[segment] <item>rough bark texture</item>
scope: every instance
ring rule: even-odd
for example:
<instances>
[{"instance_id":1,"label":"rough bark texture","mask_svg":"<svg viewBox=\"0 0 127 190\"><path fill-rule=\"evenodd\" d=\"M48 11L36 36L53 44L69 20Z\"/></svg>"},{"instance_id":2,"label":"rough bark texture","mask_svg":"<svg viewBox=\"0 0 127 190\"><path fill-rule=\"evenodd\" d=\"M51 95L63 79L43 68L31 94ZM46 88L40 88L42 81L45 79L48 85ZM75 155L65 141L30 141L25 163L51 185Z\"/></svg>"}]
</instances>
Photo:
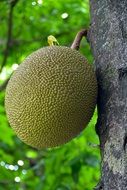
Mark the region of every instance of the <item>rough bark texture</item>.
<instances>
[{"instance_id":1,"label":"rough bark texture","mask_svg":"<svg viewBox=\"0 0 127 190\"><path fill-rule=\"evenodd\" d=\"M101 178L100 183L95 189L100 190L127 190L127 0L90 0L91 16L91 27L89 33L89 38L95 60L96 71L98 82L99 89L98 100L98 109L99 115L97 124L96 128L100 139L101 150L102 160L102 174Z\"/></svg>"}]
</instances>

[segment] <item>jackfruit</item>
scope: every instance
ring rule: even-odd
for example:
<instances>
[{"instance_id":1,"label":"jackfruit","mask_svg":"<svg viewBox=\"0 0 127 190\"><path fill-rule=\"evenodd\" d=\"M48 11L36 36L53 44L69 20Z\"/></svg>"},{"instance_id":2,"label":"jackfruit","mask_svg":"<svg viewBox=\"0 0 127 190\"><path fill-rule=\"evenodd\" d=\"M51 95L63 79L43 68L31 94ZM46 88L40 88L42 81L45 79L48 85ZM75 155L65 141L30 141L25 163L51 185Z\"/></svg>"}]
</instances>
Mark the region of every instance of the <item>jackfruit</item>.
<instances>
[{"instance_id":1,"label":"jackfruit","mask_svg":"<svg viewBox=\"0 0 127 190\"><path fill-rule=\"evenodd\" d=\"M10 124L19 138L27 144L38 149L49 147L55 147L63 144L75 137L86 127L92 116L96 105L97 93L97 82L96 78L95 73L91 65L87 63L87 60L77 51L68 47L60 46L56 46L52 45L54 46L45 47L38 50L34 52L30 55L21 63L17 69L13 74L10 79L6 88L5 105L7 116Z\"/></svg>"}]
</instances>

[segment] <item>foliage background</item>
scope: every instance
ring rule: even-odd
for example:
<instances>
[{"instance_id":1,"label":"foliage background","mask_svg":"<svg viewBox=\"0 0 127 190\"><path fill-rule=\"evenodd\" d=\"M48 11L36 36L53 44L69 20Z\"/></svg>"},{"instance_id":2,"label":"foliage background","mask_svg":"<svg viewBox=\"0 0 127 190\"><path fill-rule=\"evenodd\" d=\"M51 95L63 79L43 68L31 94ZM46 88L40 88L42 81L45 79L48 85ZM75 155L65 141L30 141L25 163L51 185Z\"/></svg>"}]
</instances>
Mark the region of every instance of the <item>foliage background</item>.
<instances>
[{"instance_id":1,"label":"foliage background","mask_svg":"<svg viewBox=\"0 0 127 190\"><path fill-rule=\"evenodd\" d=\"M76 190L91 190L96 184L100 175L99 165L100 161L99 149L89 144L99 144L98 139L95 133L94 128L97 116L97 112L96 111L89 125L79 136L68 143L60 147L52 149L44 149L39 151L28 146L18 139L9 125L6 116L4 106L4 100L5 90L1 89L0 92L0 190ZM81 28L85 28L89 26L90 21L89 8L89 4L88 0L61 0L57 1L49 0L28 1L24 0L18 0L16 5L13 7L12 22L11 26L12 28L12 32L8 48L8 52L5 51L7 42L9 25L8 23L10 7L12 0L0 0L0 62L1 66L6 55L6 60L4 65L1 69L0 78L0 85L2 85L21 61L28 55L40 47L47 45L47 36L51 34L55 36L61 45L70 46L76 34ZM82 42L80 51L86 56L91 64L93 60L89 45L84 38Z\"/></svg>"}]
</instances>

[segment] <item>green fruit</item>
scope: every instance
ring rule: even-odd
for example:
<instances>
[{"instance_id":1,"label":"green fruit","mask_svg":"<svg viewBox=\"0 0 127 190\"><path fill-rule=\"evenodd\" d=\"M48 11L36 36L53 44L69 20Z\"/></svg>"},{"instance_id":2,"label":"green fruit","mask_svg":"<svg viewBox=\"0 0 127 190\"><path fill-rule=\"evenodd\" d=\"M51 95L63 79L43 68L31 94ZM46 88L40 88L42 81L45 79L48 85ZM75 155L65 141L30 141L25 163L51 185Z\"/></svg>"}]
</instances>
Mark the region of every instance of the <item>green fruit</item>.
<instances>
[{"instance_id":1,"label":"green fruit","mask_svg":"<svg viewBox=\"0 0 127 190\"><path fill-rule=\"evenodd\" d=\"M11 78L7 86L5 100L5 106L8 119L10 124L16 133L19 138L26 143L31 146L39 149L45 147L54 147L62 144L67 142L77 135L83 130L90 120L93 114L96 103L97 93L97 83L95 75L92 66L88 64L85 58L77 51L67 47L61 46L51 46L42 48L34 52L29 56L25 60L18 68L14 73Z\"/></svg>"}]
</instances>

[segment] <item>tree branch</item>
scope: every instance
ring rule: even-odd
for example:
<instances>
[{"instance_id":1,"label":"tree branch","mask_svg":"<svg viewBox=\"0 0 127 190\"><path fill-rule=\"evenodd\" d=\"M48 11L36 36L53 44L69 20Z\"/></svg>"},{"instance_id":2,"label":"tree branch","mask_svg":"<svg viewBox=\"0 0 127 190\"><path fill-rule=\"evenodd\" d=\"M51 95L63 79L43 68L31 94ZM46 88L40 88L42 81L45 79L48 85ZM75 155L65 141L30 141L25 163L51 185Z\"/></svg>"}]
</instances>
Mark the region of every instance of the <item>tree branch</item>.
<instances>
[{"instance_id":1,"label":"tree branch","mask_svg":"<svg viewBox=\"0 0 127 190\"><path fill-rule=\"evenodd\" d=\"M10 0L10 5L13 7L16 5L19 0Z\"/></svg>"},{"instance_id":2,"label":"tree branch","mask_svg":"<svg viewBox=\"0 0 127 190\"><path fill-rule=\"evenodd\" d=\"M0 87L0 92L2 92L6 87L10 78L10 77L6 79Z\"/></svg>"},{"instance_id":3,"label":"tree branch","mask_svg":"<svg viewBox=\"0 0 127 190\"><path fill-rule=\"evenodd\" d=\"M6 46L4 51L4 55L0 70L0 72L1 72L7 61L8 56L9 52L9 48L11 43L12 35L13 20L13 10L18 1L19 0L14 0L10 1L9 7L10 6L8 18L8 28L7 41Z\"/></svg>"}]
</instances>

